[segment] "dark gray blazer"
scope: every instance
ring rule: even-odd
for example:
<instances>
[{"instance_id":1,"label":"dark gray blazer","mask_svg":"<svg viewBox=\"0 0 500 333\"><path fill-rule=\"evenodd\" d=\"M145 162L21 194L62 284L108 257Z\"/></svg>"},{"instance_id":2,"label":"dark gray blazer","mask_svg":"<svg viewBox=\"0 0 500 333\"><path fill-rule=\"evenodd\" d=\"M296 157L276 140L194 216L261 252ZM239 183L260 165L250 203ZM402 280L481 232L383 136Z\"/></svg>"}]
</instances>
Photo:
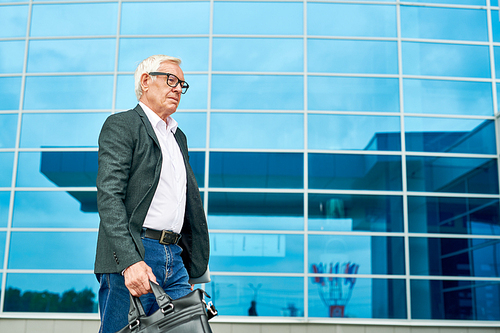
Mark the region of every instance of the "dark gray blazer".
<instances>
[{"instance_id":1,"label":"dark gray blazer","mask_svg":"<svg viewBox=\"0 0 500 333\"><path fill-rule=\"evenodd\" d=\"M134 109L112 115L104 122L99 138L97 189L97 202L100 220L95 266L95 273L118 273L134 263L144 260L145 251L140 236L144 220L159 182L162 159L161 151L158 140L148 119L141 107L137 105ZM209 241L207 224L196 179L188 161L188 151L186 137L178 127L175 137L183 155L186 169L187 183L186 212L179 245L183 248L182 257L190 278L201 277L207 269L209 257Z\"/></svg>"}]
</instances>

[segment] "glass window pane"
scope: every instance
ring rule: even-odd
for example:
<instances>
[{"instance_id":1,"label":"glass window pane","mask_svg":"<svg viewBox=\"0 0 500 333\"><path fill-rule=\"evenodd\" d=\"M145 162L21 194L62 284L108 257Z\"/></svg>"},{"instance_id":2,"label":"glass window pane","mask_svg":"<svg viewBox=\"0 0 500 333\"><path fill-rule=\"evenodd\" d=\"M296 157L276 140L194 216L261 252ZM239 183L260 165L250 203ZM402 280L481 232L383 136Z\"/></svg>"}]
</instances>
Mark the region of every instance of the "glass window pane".
<instances>
[{"instance_id":1,"label":"glass window pane","mask_svg":"<svg viewBox=\"0 0 500 333\"><path fill-rule=\"evenodd\" d=\"M0 263L2 266L3 268L5 248L6 242L6 232L0 232ZM2 277L1 273L0 275L0 279Z\"/></svg>"},{"instance_id":2,"label":"glass window pane","mask_svg":"<svg viewBox=\"0 0 500 333\"><path fill-rule=\"evenodd\" d=\"M476 238L472 239L462 238L434 238L410 237L409 241L410 257L410 274L415 275L461 276L488 277L500 277L500 243L498 239L480 239Z\"/></svg>"},{"instance_id":3,"label":"glass window pane","mask_svg":"<svg viewBox=\"0 0 500 333\"><path fill-rule=\"evenodd\" d=\"M404 274L405 270L404 259L404 241L403 237L361 236L331 235L309 235L309 244L308 261L310 265L310 273L331 274Z\"/></svg>"},{"instance_id":4,"label":"glass window pane","mask_svg":"<svg viewBox=\"0 0 500 333\"><path fill-rule=\"evenodd\" d=\"M0 228L7 227L8 223L9 210L10 198L10 192L8 191L0 191ZM0 250L2 250L5 248L5 244L0 241ZM0 258L2 258L1 255Z\"/></svg>"},{"instance_id":5,"label":"glass window pane","mask_svg":"<svg viewBox=\"0 0 500 333\"><path fill-rule=\"evenodd\" d=\"M177 111L172 117L178 122L179 126L186 135L188 140L188 144L190 149L195 148L206 148L206 128L207 114L204 112L187 112Z\"/></svg>"},{"instance_id":6,"label":"glass window pane","mask_svg":"<svg viewBox=\"0 0 500 333\"><path fill-rule=\"evenodd\" d=\"M256 193L210 192L208 203L208 221L211 230L218 229L245 230L304 230L304 203L302 194L284 193Z\"/></svg>"},{"instance_id":7,"label":"glass window pane","mask_svg":"<svg viewBox=\"0 0 500 333\"><path fill-rule=\"evenodd\" d=\"M376 155L318 154L308 153L309 163L309 188L316 189L335 189L358 190L383 190L400 191L402 187L401 156Z\"/></svg>"},{"instance_id":8,"label":"glass window pane","mask_svg":"<svg viewBox=\"0 0 500 333\"><path fill-rule=\"evenodd\" d=\"M2 29L0 29L0 38L9 37L26 37L27 22L29 10L29 6L25 5L16 5L14 6L1 6L2 10L0 12L0 22L2 22Z\"/></svg>"},{"instance_id":9,"label":"glass window pane","mask_svg":"<svg viewBox=\"0 0 500 333\"><path fill-rule=\"evenodd\" d=\"M39 147L43 148L50 147L97 147L97 142L100 130L109 113L30 113L23 114L21 132L21 147ZM78 124L78 126L73 125Z\"/></svg>"},{"instance_id":10,"label":"glass window pane","mask_svg":"<svg viewBox=\"0 0 500 333\"><path fill-rule=\"evenodd\" d=\"M411 315L413 319L460 320L479 320L483 321L496 320L500 320L500 284L496 281L465 281L461 280L457 281L449 280L410 280L411 292Z\"/></svg>"},{"instance_id":11,"label":"glass window pane","mask_svg":"<svg viewBox=\"0 0 500 333\"><path fill-rule=\"evenodd\" d=\"M199 187L205 187L205 153L203 152L189 152L189 163L194 173ZM203 194L202 196L202 201L203 199Z\"/></svg>"},{"instance_id":12,"label":"glass window pane","mask_svg":"<svg viewBox=\"0 0 500 333\"><path fill-rule=\"evenodd\" d=\"M61 187L95 187L97 172L97 151L84 152L71 152L67 151L57 152L46 152L25 152L19 153L19 160L17 176L17 186L24 187L52 187L56 186Z\"/></svg>"},{"instance_id":13,"label":"glass window pane","mask_svg":"<svg viewBox=\"0 0 500 333\"><path fill-rule=\"evenodd\" d=\"M303 35L303 3L271 2L219 2L214 2L213 19L213 34L247 34L270 35Z\"/></svg>"},{"instance_id":14,"label":"glass window pane","mask_svg":"<svg viewBox=\"0 0 500 333\"><path fill-rule=\"evenodd\" d=\"M499 11L497 10L493 10L492 8L491 13L491 21L492 27L493 41L496 42L500 42L500 24ZM496 1L491 1L491 5L493 6L493 2L495 2ZM498 2L497 0L495 5L496 6L498 6Z\"/></svg>"},{"instance_id":15,"label":"glass window pane","mask_svg":"<svg viewBox=\"0 0 500 333\"><path fill-rule=\"evenodd\" d=\"M407 151L444 152L465 153L492 154L496 154L495 135L495 125L493 120L454 119L446 118L412 117L405 117L405 139Z\"/></svg>"},{"instance_id":16,"label":"glass window pane","mask_svg":"<svg viewBox=\"0 0 500 333\"><path fill-rule=\"evenodd\" d=\"M372 195L352 195L330 194L309 194L308 207L308 229L312 231L364 231L387 232L403 232L403 204L402 197L398 196Z\"/></svg>"},{"instance_id":17,"label":"glass window pane","mask_svg":"<svg viewBox=\"0 0 500 333\"><path fill-rule=\"evenodd\" d=\"M97 196L95 191L76 191L62 192L58 191L42 192L19 191L21 192L16 192L14 202L13 222L12 226L16 228L98 228L99 222L99 218L97 212Z\"/></svg>"},{"instance_id":18,"label":"glass window pane","mask_svg":"<svg viewBox=\"0 0 500 333\"><path fill-rule=\"evenodd\" d=\"M19 108L20 97L21 89L21 77L0 77L0 110L18 110Z\"/></svg>"},{"instance_id":19,"label":"glass window pane","mask_svg":"<svg viewBox=\"0 0 500 333\"><path fill-rule=\"evenodd\" d=\"M9 312L54 312L65 313L69 312L84 313L97 313L98 309L97 298L99 286L94 274L50 274L9 273L7 276L4 311Z\"/></svg>"},{"instance_id":20,"label":"glass window pane","mask_svg":"<svg viewBox=\"0 0 500 333\"><path fill-rule=\"evenodd\" d=\"M116 109L121 110L128 110L134 108L138 103L135 93L135 88L134 75L117 75L116 92ZM191 94L191 86L189 91Z\"/></svg>"},{"instance_id":21,"label":"glass window pane","mask_svg":"<svg viewBox=\"0 0 500 333\"><path fill-rule=\"evenodd\" d=\"M300 114L270 113L211 113L210 128L210 145L212 148L267 149L304 149L304 116Z\"/></svg>"},{"instance_id":22,"label":"glass window pane","mask_svg":"<svg viewBox=\"0 0 500 333\"><path fill-rule=\"evenodd\" d=\"M18 114L0 114L0 129L1 127L0 136L0 148L12 148L15 146L17 129L18 118Z\"/></svg>"},{"instance_id":23,"label":"glass window pane","mask_svg":"<svg viewBox=\"0 0 500 333\"><path fill-rule=\"evenodd\" d=\"M308 303L309 317L330 317L363 318L400 319L406 319L406 299L405 280L399 279L378 279L339 277L326 278L318 277L309 279L309 292Z\"/></svg>"},{"instance_id":24,"label":"glass window pane","mask_svg":"<svg viewBox=\"0 0 500 333\"><path fill-rule=\"evenodd\" d=\"M211 296L215 306L219 312L225 316L254 316L293 317L304 317L304 283L303 278L295 277L233 276L212 276L212 282L206 285L206 291Z\"/></svg>"},{"instance_id":25,"label":"glass window pane","mask_svg":"<svg viewBox=\"0 0 500 333\"><path fill-rule=\"evenodd\" d=\"M303 235L271 234L224 233L211 233L210 238L210 271L250 272L298 273L301 273L304 271L304 239Z\"/></svg>"},{"instance_id":26,"label":"glass window pane","mask_svg":"<svg viewBox=\"0 0 500 333\"><path fill-rule=\"evenodd\" d=\"M486 0L414 0L411 2L422 3L427 3L446 4L456 4L484 6L486 6ZM493 4L493 3L498 0L490 0L491 6L497 6Z\"/></svg>"},{"instance_id":27,"label":"glass window pane","mask_svg":"<svg viewBox=\"0 0 500 333\"><path fill-rule=\"evenodd\" d=\"M69 39L67 40L34 40L30 41L28 58L28 72L40 73L53 72L93 72L106 71L110 72L114 71L116 43L116 39Z\"/></svg>"},{"instance_id":28,"label":"glass window pane","mask_svg":"<svg viewBox=\"0 0 500 333\"><path fill-rule=\"evenodd\" d=\"M303 155L295 153L255 153L251 152L247 153L243 152L210 152L209 187L244 188L303 188Z\"/></svg>"},{"instance_id":29,"label":"glass window pane","mask_svg":"<svg viewBox=\"0 0 500 333\"><path fill-rule=\"evenodd\" d=\"M468 9L459 8L457 9L446 8L407 6L401 6L401 20L402 24L401 31L403 38L441 39L456 40L479 41L488 41L487 19L486 10Z\"/></svg>"},{"instance_id":30,"label":"glass window pane","mask_svg":"<svg viewBox=\"0 0 500 333\"><path fill-rule=\"evenodd\" d=\"M467 234L500 235L500 208L498 199L432 197L408 196L408 211L409 231L417 233L442 233Z\"/></svg>"},{"instance_id":31,"label":"glass window pane","mask_svg":"<svg viewBox=\"0 0 500 333\"><path fill-rule=\"evenodd\" d=\"M442 44L432 43L402 42L403 68L403 73L409 75L424 75L486 78L490 78L489 50L488 46L475 45Z\"/></svg>"},{"instance_id":32,"label":"glass window pane","mask_svg":"<svg viewBox=\"0 0 500 333\"><path fill-rule=\"evenodd\" d=\"M263 110L261 109L303 110L304 106L304 80L302 76L254 75L212 75L212 108L217 109L250 109Z\"/></svg>"},{"instance_id":33,"label":"glass window pane","mask_svg":"<svg viewBox=\"0 0 500 333\"><path fill-rule=\"evenodd\" d=\"M0 187L10 187L12 183L12 174L14 159L14 153L8 152L0 152Z\"/></svg>"},{"instance_id":34,"label":"glass window pane","mask_svg":"<svg viewBox=\"0 0 500 333\"><path fill-rule=\"evenodd\" d=\"M307 8L307 31L309 35L324 36L339 36L374 37L397 37L396 21L396 6L383 5L353 4L315 3L308 3Z\"/></svg>"},{"instance_id":35,"label":"glass window pane","mask_svg":"<svg viewBox=\"0 0 500 333\"><path fill-rule=\"evenodd\" d=\"M180 58L182 61L181 68L185 71L208 71L209 38L198 38L190 37L188 38L120 38L118 71L135 71L139 61L148 57L154 54L167 54L174 57ZM144 6L148 3L143 3L140 5ZM124 6L128 5L127 2Z\"/></svg>"},{"instance_id":36,"label":"glass window pane","mask_svg":"<svg viewBox=\"0 0 500 333\"><path fill-rule=\"evenodd\" d=\"M33 37L52 36L88 36L115 35L117 28L117 18L118 10L117 3L89 3L85 4L53 4L33 5L31 20L31 31L30 35Z\"/></svg>"},{"instance_id":37,"label":"glass window pane","mask_svg":"<svg viewBox=\"0 0 500 333\"><path fill-rule=\"evenodd\" d=\"M398 74L398 56L397 43L390 41L368 41L336 40L308 39L307 51L308 71L313 72L344 73L394 74Z\"/></svg>"},{"instance_id":38,"label":"glass window pane","mask_svg":"<svg viewBox=\"0 0 500 333\"><path fill-rule=\"evenodd\" d=\"M122 35L164 35L173 34L177 35L196 34L209 34L210 6L210 2L206 1L197 1L195 2L149 2L123 3L121 13L121 27L120 31ZM138 19L138 17L147 17L148 22L164 22L161 24L144 24L144 21ZM158 55L158 52L153 53Z\"/></svg>"},{"instance_id":39,"label":"glass window pane","mask_svg":"<svg viewBox=\"0 0 500 333\"><path fill-rule=\"evenodd\" d=\"M428 157L412 156L407 156L408 191L440 192L475 193L494 194L498 194L498 178L497 161L493 159L479 158Z\"/></svg>"},{"instance_id":40,"label":"glass window pane","mask_svg":"<svg viewBox=\"0 0 500 333\"><path fill-rule=\"evenodd\" d=\"M0 44L0 74L9 73L23 73L23 67L25 48L25 41L2 41ZM0 22L1 20L1 14L0 16Z\"/></svg>"},{"instance_id":41,"label":"glass window pane","mask_svg":"<svg viewBox=\"0 0 500 333\"><path fill-rule=\"evenodd\" d=\"M9 259L8 265L10 269L73 269L92 270L94 266L95 254L97 235L96 231L86 232L81 231L75 232L29 232L15 231L11 233ZM36 244L36 246L27 246L27 244Z\"/></svg>"},{"instance_id":42,"label":"glass window pane","mask_svg":"<svg viewBox=\"0 0 500 333\"><path fill-rule=\"evenodd\" d=\"M190 85L188 92L182 96L178 109L179 110L195 109L197 110L201 109L206 110L208 107L208 75L186 74L185 79Z\"/></svg>"},{"instance_id":43,"label":"glass window pane","mask_svg":"<svg viewBox=\"0 0 500 333\"><path fill-rule=\"evenodd\" d=\"M308 114L308 149L354 150L380 150L384 151L389 150L401 151L400 122L400 117L384 116L359 116L337 115L315 114Z\"/></svg>"},{"instance_id":44,"label":"glass window pane","mask_svg":"<svg viewBox=\"0 0 500 333\"><path fill-rule=\"evenodd\" d=\"M472 82L458 81L403 79L404 103L404 109L405 113L444 114L477 115L493 115L494 111L493 105L492 86L490 82Z\"/></svg>"},{"instance_id":45,"label":"glass window pane","mask_svg":"<svg viewBox=\"0 0 500 333\"><path fill-rule=\"evenodd\" d=\"M368 78L308 76L308 110L354 111L370 111L393 112L399 112L399 86L398 79L388 78Z\"/></svg>"},{"instance_id":46,"label":"glass window pane","mask_svg":"<svg viewBox=\"0 0 500 333\"><path fill-rule=\"evenodd\" d=\"M113 92L113 75L90 75L88 76L57 76L53 77L45 76L41 76L27 77L25 94L24 109L40 110L41 109L111 109Z\"/></svg>"},{"instance_id":47,"label":"glass window pane","mask_svg":"<svg viewBox=\"0 0 500 333\"><path fill-rule=\"evenodd\" d=\"M215 71L238 71L261 72L302 72L304 65L303 55L304 43L303 39L254 38L213 38L213 60L212 69Z\"/></svg>"}]
</instances>

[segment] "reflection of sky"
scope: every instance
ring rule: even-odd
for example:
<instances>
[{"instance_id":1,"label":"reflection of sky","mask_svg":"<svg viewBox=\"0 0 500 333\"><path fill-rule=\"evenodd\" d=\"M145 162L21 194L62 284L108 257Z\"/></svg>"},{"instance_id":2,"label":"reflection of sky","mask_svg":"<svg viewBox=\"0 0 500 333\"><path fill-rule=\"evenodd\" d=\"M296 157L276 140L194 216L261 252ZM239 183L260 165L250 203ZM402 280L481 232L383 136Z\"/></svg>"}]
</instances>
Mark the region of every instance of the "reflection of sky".
<instances>
[{"instance_id":1,"label":"reflection of sky","mask_svg":"<svg viewBox=\"0 0 500 333\"><path fill-rule=\"evenodd\" d=\"M275 216L229 215L208 215L208 221L210 229L254 230L304 230L304 217L282 216Z\"/></svg>"},{"instance_id":2,"label":"reflection of sky","mask_svg":"<svg viewBox=\"0 0 500 333\"><path fill-rule=\"evenodd\" d=\"M15 145L17 128L18 114L0 114L0 129L1 127L0 136L0 148L13 148Z\"/></svg>"},{"instance_id":3,"label":"reflection of sky","mask_svg":"<svg viewBox=\"0 0 500 333\"><path fill-rule=\"evenodd\" d=\"M13 218L13 227L29 227L46 228L50 227L61 228L68 228L72 227L79 228L97 228L99 220L97 213L83 213L80 209L80 203L66 192L57 191L51 192L26 192L22 191L15 194Z\"/></svg>"},{"instance_id":4,"label":"reflection of sky","mask_svg":"<svg viewBox=\"0 0 500 333\"><path fill-rule=\"evenodd\" d=\"M9 210L10 196L10 192L6 191L0 191L0 229L1 227L5 227L7 226ZM3 248L2 244L0 242L0 248Z\"/></svg>"},{"instance_id":5,"label":"reflection of sky","mask_svg":"<svg viewBox=\"0 0 500 333\"><path fill-rule=\"evenodd\" d=\"M11 186L12 182L12 173L14 158L14 154L9 152L0 152L0 187L7 187Z\"/></svg>"}]
</instances>

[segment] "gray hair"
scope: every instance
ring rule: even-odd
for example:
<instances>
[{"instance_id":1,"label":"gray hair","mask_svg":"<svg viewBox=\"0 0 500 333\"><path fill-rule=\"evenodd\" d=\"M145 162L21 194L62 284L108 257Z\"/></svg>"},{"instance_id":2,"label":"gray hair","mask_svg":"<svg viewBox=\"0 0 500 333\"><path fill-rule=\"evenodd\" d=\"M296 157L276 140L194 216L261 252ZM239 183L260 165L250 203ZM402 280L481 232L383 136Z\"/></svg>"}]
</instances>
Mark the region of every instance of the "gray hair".
<instances>
[{"instance_id":1,"label":"gray hair","mask_svg":"<svg viewBox=\"0 0 500 333\"><path fill-rule=\"evenodd\" d=\"M141 78L142 74L152 72L158 71L160 67L163 62L172 62L178 65L182 64L181 63L181 59L165 55L154 55L147 58L140 63L136 69L134 76L135 84L135 93L138 101L140 99L143 93L141 85ZM155 76L152 76L153 81L155 78Z\"/></svg>"}]
</instances>

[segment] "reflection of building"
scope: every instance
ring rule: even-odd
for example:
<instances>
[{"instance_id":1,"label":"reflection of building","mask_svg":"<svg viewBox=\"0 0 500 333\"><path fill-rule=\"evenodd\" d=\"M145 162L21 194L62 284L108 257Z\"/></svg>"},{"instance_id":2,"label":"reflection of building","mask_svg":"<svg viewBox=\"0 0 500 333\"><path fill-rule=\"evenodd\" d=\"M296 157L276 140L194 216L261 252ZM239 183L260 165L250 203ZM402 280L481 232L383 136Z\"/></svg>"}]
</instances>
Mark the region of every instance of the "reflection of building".
<instances>
[{"instance_id":1,"label":"reflection of building","mask_svg":"<svg viewBox=\"0 0 500 333\"><path fill-rule=\"evenodd\" d=\"M95 205L96 144L100 126L108 115L134 106L133 71L138 61L155 52L182 57L186 79L191 86L175 116L190 142L190 160L199 183L216 249L210 263L214 284L219 286L215 303L231 325L247 314L253 296L248 283L259 284L258 318L279 316L286 323L322 321L344 324L329 317L310 279L339 277L308 271L329 239L342 238L353 261L364 260L347 310L361 331L369 331L373 322L405 325L409 332L420 325L474 327L486 332L500 319L498 242L500 235L497 116L500 52L500 28L498 0L427 0L415 2L289 1L101 1L25 2L6 0L0 6L0 242L0 331L16 331L4 325L4 317L32 318L46 315L12 312L21 296L6 291L34 292L38 295L61 295L70 290L98 289L91 268L98 217ZM78 313L48 315L72 320L88 318ZM141 17L163 24L145 24Z\"/></svg>"}]
</instances>

